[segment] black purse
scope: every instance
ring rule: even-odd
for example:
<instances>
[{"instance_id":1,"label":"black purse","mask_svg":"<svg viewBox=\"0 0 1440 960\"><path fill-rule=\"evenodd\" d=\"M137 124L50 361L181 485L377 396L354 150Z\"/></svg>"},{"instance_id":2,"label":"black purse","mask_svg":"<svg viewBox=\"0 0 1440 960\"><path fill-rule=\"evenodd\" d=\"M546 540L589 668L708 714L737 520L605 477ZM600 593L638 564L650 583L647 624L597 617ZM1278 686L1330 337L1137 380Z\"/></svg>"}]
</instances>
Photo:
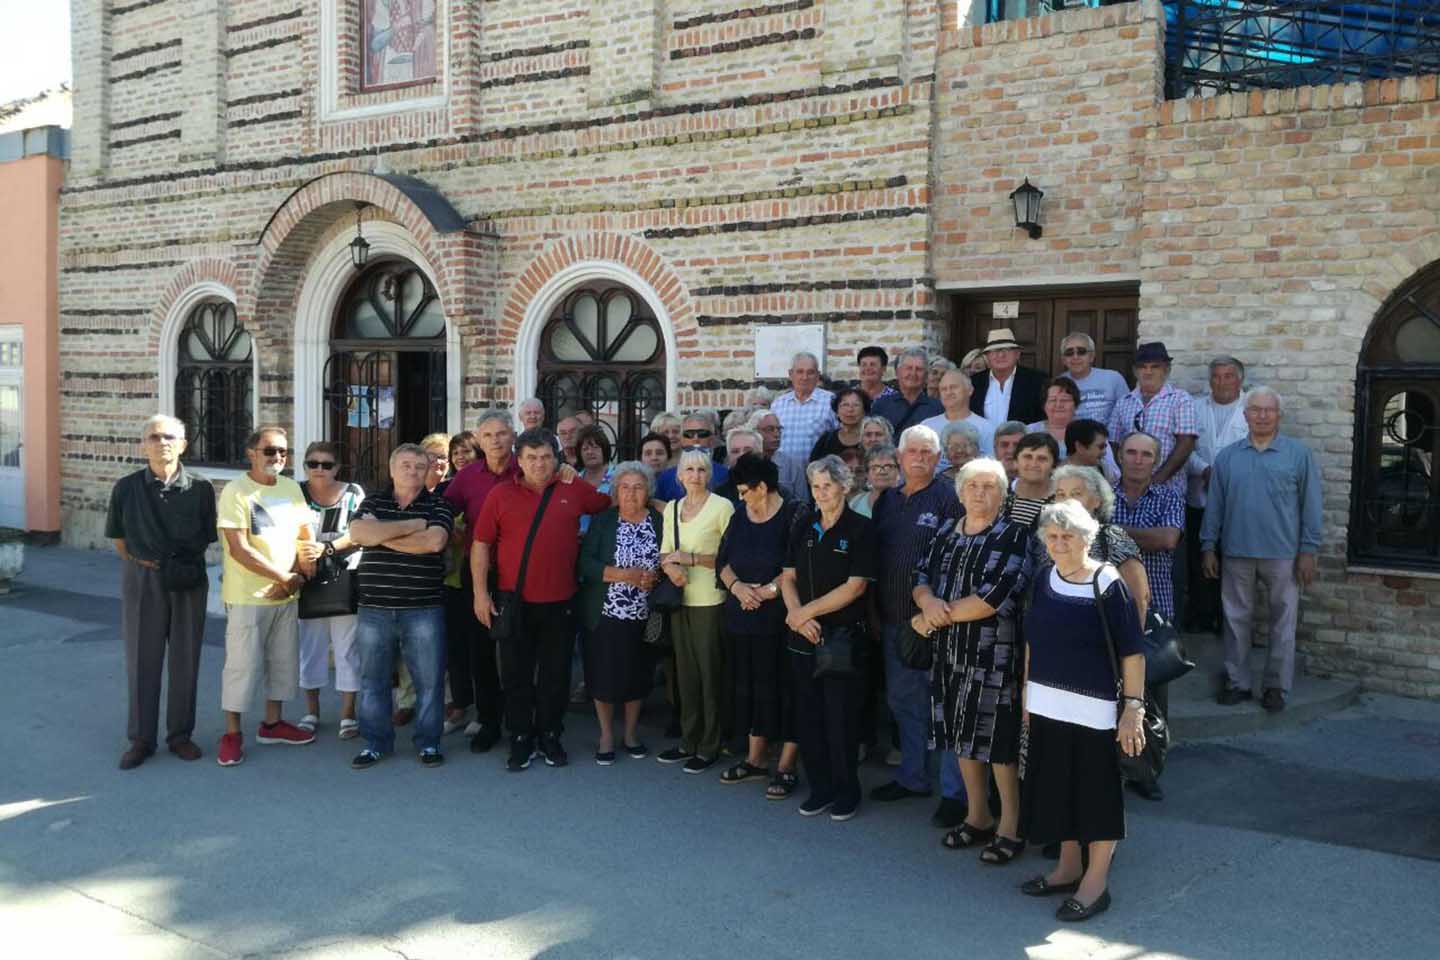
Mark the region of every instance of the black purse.
<instances>
[{"instance_id":1,"label":"black purse","mask_svg":"<svg viewBox=\"0 0 1440 960\"><path fill-rule=\"evenodd\" d=\"M860 628L852 626L822 627L822 639L815 649L815 662L812 676L817 679L838 676L852 676L858 673L857 662L861 643Z\"/></svg>"},{"instance_id":2,"label":"black purse","mask_svg":"<svg viewBox=\"0 0 1440 960\"><path fill-rule=\"evenodd\" d=\"M934 658L934 642L932 637L918 633L907 620L899 628L896 639L896 654L901 665L909 669L920 670L928 670L932 667Z\"/></svg>"},{"instance_id":3,"label":"black purse","mask_svg":"<svg viewBox=\"0 0 1440 960\"><path fill-rule=\"evenodd\" d=\"M1173 682L1186 674L1196 666L1187 656L1178 632L1172 624L1168 622L1151 606L1147 612L1143 641L1145 646L1146 674L1146 687L1157 687Z\"/></svg>"},{"instance_id":4,"label":"black purse","mask_svg":"<svg viewBox=\"0 0 1440 960\"><path fill-rule=\"evenodd\" d=\"M315 619L356 614L358 607L356 574L341 557L332 553L317 560L316 575L305 584L299 595L297 614L299 619Z\"/></svg>"},{"instance_id":5,"label":"black purse","mask_svg":"<svg viewBox=\"0 0 1440 960\"><path fill-rule=\"evenodd\" d=\"M679 609L683 604L683 588L673 583L663 572L646 598L651 614L667 614ZM680 515L678 499L672 503L675 528L674 548L679 549Z\"/></svg>"},{"instance_id":6,"label":"black purse","mask_svg":"<svg viewBox=\"0 0 1440 960\"><path fill-rule=\"evenodd\" d=\"M1170 739L1168 725L1154 701L1147 683L1143 699L1145 711L1143 721L1144 743L1140 752L1133 756L1126 754L1118 741L1115 746L1121 774L1125 779L1142 783L1153 783L1163 772ZM1115 679L1117 694L1117 717L1123 713L1123 678L1120 664L1100 592L1097 573L1091 584Z\"/></svg>"},{"instance_id":7,"label":"black purse","mask_svg":"<svg viewBox=\"0 0 1440 960\"><path fill-rule=\"evenodd\" d=\"M555 489L555 483L550 483L543 493L524 545L514 592L497 592L492 596L496 611L491 620L490 635L493 641L505 641L519 636L522 630L521 617L521 598L530 555L542 518Z\"/></svg>"},{"instance_id":8,"label":"black purse","mask_svg":"<svg viewBox=\"0 0 1440 960\"><path fill-rule=\"evenodd\" d=\"M208 576L203 553L187 552L177 548L164 524L158 503L158 497L147 477L144 481L146 493L145 501L156 527L165 538L165 551L156 563L162 587L166 592L184 592L208 585Z\"/></svg>"}]
</instances>

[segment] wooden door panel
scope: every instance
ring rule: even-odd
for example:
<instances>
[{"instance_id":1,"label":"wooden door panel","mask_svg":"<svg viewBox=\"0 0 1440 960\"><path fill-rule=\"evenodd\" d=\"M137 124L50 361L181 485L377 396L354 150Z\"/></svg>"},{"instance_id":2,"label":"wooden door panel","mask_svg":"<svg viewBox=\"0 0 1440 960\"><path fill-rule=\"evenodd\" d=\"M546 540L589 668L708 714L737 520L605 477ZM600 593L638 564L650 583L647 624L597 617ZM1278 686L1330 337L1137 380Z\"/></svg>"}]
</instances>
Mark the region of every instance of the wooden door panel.
<instances>
[{"instance_id":1,"label":"wooden door panel","mask_svg":"<svg viewBox=\"0 0 1440 960\"><path fill-rule=\"evenodd\" d=\"M952 360L959 362L969 350L983 346L990 331L1002 327L1010 328L1021 347L1020 365L1043 369L1043 354L1052 335L1052 301L1048 299L1019 301L1018 317L994 319L994 300L971 301L961 313L962 319L955 341Z\"/></svg>"}]
</instances>

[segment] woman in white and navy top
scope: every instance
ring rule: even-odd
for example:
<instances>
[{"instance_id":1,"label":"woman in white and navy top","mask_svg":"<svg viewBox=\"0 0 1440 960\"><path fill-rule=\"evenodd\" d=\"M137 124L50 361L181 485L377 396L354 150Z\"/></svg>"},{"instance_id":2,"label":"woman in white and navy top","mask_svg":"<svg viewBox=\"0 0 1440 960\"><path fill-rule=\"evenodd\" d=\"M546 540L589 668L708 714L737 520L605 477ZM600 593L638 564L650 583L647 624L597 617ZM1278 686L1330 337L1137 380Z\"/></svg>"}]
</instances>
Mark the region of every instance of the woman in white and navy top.
<instances>
[{"instance_id":1,"label":"woman in white and navy top","mask_svg":"<svg viewBox=\"0 0 1440 960\"><path fill-rule=\"evenodd\" d=\"M1115 568L1089 558L1089 550L1099 526L1079 502L1069 501L1046 506L1037 523L1051 562L1035 579L1031 606L1024 622L1028 664L1024 700L1028 737L1021 805L1021 832L1031 844L1061 842L1061 857L1051 873L1026 881L1021 890L1029 895L1070 894L1055 915L1062 921L1085 920L1109 907L1108 873L1116 842L1125 836L1122 784L1115 744L1133 756L1143 747L1144 667L1139 621L1131 595ZM1104 636L1107 622L1119 661L1122 691L1117 691L1117 673ZM1081 843L1088 847L1088 866L1082 864Z\"/></svg>"}]
</instances>

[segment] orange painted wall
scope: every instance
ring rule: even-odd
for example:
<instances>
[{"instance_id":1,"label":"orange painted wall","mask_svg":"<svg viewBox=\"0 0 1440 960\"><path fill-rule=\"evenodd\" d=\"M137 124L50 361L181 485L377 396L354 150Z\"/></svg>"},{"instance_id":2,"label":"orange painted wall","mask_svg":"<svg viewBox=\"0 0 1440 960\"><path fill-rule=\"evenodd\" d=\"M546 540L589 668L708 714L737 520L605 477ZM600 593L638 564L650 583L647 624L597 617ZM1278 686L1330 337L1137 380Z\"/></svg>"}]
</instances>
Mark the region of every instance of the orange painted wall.
<instances>
[{"instance_id":1,"label":"orange painted wall","mask_svg":"<svg viewBox=\"0 0 1440 960\"><path fill-rule=\"evenodd\" d=\"M63 160L43 154L0 164L0 324L22 326L24 347L23 395L26 528L33 531L59 531L61 526L59 503L58 338L58 201L64 173Z\"/></svg>"}]
</instances>

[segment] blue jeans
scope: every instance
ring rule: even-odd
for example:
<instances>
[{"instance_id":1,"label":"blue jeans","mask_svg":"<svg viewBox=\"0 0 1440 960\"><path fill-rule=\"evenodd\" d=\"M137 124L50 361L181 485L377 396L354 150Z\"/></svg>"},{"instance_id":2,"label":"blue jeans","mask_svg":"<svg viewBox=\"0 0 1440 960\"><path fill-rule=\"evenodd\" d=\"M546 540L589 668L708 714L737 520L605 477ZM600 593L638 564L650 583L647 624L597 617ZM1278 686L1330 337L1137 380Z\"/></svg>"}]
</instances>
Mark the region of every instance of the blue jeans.
<instances>
[{"instance_id":1,"label":"blue jeans","mask_svg":"<svg viewBox=\"0 0 1440 960\"><path fill-rule=\"evenodd\" d=\"M900 624L883 624L882 629L887 702L898 726L902 759L895 780L908 789L922 792L931 790L932 780L927 748L930 735L931 707L929 671L906 668L900 662L895 648ZM949 750L938 750L937 754L942 797L964 799L965 792L956 754Z\"/></svg>"},{"instance_id":2,"label":"blue jeans","mask_svg":"<svg viewBox=\"0 0 1440 960\"><path fill-rule=\"evenodd\" d=\"M411 676L417 696L415 730L412 740L417 751L439 747L443 728L443 714L446 634L443 606L406 609L386 609L361 605L359 609L355 645L359 655L361 679L358 707L359 730L369 749L386 754L394 751L395 735L392 717L392 681L397 645Z\"/></svg>"}]
</instances>

